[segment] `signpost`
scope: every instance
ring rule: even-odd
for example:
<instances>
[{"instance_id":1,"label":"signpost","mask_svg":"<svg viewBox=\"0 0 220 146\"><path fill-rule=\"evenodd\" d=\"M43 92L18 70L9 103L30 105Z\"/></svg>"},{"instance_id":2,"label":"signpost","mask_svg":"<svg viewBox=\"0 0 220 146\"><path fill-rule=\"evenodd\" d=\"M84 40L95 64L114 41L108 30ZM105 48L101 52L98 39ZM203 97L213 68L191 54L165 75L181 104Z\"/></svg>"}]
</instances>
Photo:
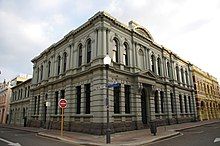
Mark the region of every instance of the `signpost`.
<instances>
[{"instance_id":1,"label":"signpost","mask_svg":"<svg viewBox=\"0 0 220 146\"><path fill-rule=\"evenodd\" d=\"M64 116L64 110L67 106L67 100L65 99L60 99L58 103L58 104L61 109L62 114L61 115L61 136L63 136L63 129L64 119L63 114Z\"/></svg>"}]
</instances>

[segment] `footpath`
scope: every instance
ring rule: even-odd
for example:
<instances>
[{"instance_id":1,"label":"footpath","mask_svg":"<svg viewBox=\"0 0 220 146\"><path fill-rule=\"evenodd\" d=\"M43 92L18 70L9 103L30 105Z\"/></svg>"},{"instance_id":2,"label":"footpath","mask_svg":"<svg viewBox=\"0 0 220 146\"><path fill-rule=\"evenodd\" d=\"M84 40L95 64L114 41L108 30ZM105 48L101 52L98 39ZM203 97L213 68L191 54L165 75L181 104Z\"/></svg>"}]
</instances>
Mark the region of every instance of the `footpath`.
<instances>
[{"instance_id":1,"label":"footpath","mask_svg":"<svg viewBox=\"0 0 220 146\"><path fill-rule=\"evenodd\" d=\"M220 122L220 120L209 120L207 121L202 121L186 123L171 125L157 127L157 133L155 137L152 133L151 135L150 129L146 129L131 131L112 134L111 135L111 144L105 144L106 140L105 139L105 135L100 136L82 133L65 131L63 132L63 136L61 136L60 130L51 130L39 128L29 127L22 127L7 125L0 125L0 127L3 127L15 129L26 131L33 132L40 136L47 137L64 141L65 141L69 143L91 146L136 146L145 144L172 137L179 135L181 130L189 129L195 127L216 123Z\"/></svg>"}]
</instances>

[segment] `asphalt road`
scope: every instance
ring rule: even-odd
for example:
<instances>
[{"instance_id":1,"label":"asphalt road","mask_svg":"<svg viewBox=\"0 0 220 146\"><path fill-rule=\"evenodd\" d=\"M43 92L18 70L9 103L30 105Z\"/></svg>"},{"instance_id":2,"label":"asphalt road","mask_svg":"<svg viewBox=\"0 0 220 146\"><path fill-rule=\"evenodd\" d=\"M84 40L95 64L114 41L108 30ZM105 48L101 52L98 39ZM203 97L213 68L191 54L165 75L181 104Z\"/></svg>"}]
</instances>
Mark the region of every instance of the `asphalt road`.
<instances>
[{"instance_id":1,"label":"asphalt road","mask_svg":"<svg viewBox=\"0 0 220 146\"><path fill-rule=\"evenodd\" d=\"M61 141L53 139L43 137L35 135L37 134L35 133L29 132L17 130L6 128L4 128L0 127L0 146L36 146L78 146L80 145L75 145Z\"/></svg>"},{"instance_id":2,"label":"asphalt road","mask_svg":"<svg viewBox=\"0 0 220 146\"><path fill-rule=\"evenodd\" d=\"M194 128L186 130L180 131L182 134L178 136L171 138L159 141L149 144L146 145L151 146L220 146L220 123L215 123L217 124L206 125L199 127Z\"/></svg>"}]
</instances>

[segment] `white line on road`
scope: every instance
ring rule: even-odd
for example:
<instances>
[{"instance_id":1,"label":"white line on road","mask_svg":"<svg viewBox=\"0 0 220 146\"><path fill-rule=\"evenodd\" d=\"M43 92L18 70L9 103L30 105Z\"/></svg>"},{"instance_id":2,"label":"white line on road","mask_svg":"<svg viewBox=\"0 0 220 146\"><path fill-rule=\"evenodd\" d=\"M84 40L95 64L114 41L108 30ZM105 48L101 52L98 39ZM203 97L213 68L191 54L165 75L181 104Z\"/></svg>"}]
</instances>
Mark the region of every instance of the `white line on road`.
<instances>
[{"instance_id":1,"label":"white line on road","mask_svg":"<svg viewBox=\"0 0 220 146\"><path fill-rule=\"evenodd\" d=\"M215 138L214 143L219 142L220 142L220 138Z\"/></svg>"},{"instance_id":2,"label":"white line on road","mask_svg":"<svg viewBox=\"0 0 220 146\"><path fill-rule=\"evenodd\" d=\"M14 143L4 139L0 138L0 141L2 141L6 143L10 146L22 146L18 143Z\"/></svg>"}]
</instances>

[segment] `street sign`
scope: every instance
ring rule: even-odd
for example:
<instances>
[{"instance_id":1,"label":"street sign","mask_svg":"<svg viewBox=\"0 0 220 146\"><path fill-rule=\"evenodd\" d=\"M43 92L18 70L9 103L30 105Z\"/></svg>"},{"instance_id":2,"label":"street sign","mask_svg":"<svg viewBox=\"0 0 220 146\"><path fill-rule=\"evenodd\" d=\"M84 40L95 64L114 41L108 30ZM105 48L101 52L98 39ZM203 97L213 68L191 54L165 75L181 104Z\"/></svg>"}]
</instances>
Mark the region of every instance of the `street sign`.
<instances>
[{"instance_id":1,"label":"street sign","mask_svg":"<svg viewBox=\"0 0 220 146\"><path fill-rule=\"evenodd\" d=\"M67 100L65 99L60 99L58 103L59 107L62 108L66 108L67 106Z\"/></svg>"},{"instance_id":2,"label":"street sign","mask_svg":"<svg viewBox=\"0 0 220 146\"><path fill-rule=\"evenodd\" d=\"M111 83L113 84L109 83L108 86L108 88L113 88L111 87L115 88L113 87L119 87L120 84L118 83Z\"/></svg>"}]
</instances>

